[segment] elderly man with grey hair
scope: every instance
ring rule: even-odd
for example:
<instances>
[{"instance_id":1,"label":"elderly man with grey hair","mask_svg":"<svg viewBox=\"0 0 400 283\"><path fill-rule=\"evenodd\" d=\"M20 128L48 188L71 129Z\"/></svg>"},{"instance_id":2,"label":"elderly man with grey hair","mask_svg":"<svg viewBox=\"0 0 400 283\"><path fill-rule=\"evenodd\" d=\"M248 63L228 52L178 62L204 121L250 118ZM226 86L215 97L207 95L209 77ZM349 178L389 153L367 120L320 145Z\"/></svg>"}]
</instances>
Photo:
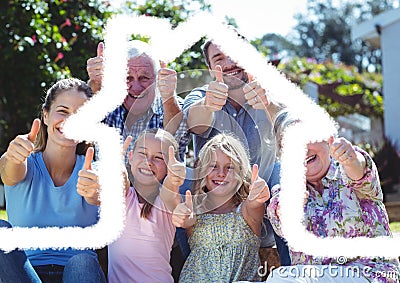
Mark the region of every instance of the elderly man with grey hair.
<instances>
[{"instance_id":1,"label":"elderly man with grey hair","mask_svg":"<svg viewBox=\"0 0 400 283\"><path fill-rule=\"evenodd\" d=\"M177 75L175 71L171 69L165 68L165 63L161 69L160 61L155 58L150 45L142 41L136 40L131 40L128 44L127 81L127 87L128 93L123 103L104 118L103 122L112 127L119 129L121 136L125 139L128 135L132 136L134 141L143 130L153 128L162 128L168 131L175 136L180 146L180 156L183 158L186 148L187 141L179 141L186 129L182 120L183 115L181 109L183 104L183 100L175 94L177 79ZM101 89L103 77L104 65L105 62L103 57L104 45L101 41L97 48L97 56L87 60L87 70L89 77L89 84L94 94Z\"/></svg>"}]
</instances>

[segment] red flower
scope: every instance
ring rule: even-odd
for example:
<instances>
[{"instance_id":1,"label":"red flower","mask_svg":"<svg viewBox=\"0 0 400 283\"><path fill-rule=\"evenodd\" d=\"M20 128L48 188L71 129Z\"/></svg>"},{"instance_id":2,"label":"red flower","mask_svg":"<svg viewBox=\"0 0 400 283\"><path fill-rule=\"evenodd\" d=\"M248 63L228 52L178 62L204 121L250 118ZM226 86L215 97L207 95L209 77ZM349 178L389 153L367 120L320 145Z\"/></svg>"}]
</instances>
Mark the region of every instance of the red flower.
<instances>
[{"instance_id":1,"label":"red flower","mask_svg":"<svg viewBox=\"0 0 400 283\"><path fill-rule=\"evenodd\" d=\"M64 56L62 52L59 52L57 55L57 56L54 61L57 62L62 59L63 59Z\"/></svg>"},{"instance_id":2,"label":"red flower","mask_svg":"<svg viewBox=\"0 0 400 283\"><path fill-rule=\"evenodd\" d=\"M63 22L60 26L61 29L65 27L66 26L71 26L72 24L69 18L67 18L64 23Z\"/></svg>"}]
</instances>

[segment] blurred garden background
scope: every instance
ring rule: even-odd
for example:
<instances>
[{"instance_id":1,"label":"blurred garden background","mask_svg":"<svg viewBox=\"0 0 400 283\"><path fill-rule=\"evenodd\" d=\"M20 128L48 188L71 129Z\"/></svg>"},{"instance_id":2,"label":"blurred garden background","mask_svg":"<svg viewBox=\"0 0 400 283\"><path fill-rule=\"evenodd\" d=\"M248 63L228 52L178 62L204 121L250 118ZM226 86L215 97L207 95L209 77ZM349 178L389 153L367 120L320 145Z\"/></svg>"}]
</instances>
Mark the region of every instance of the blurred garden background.
<instances>
[{"instance_id":1,"label":"blurred garden background","mask_svg":"<svg viewBox=\"0 0 400 283\"><path fill-rule=\"evenodd\" d=\"M340 124L340 134L368 151L373 157L379 170L386 203L392 222L400 221L400 165L399 140L384 129L388 122L395 125L400 134L399 120L388 121L391 117L385 116L385 79L383 51L380 41L387 27L395 27L400 35L400 15L399 2L394 0L336 1L330 0L307 0L307 12L295 14L296 25L287 36L271 33L251 39L251 43L272 63L330 113ZM205 0L190 0L169 1L163 0L127 1L116 8L108 1L85 0L81 1L59 0L48 1L28 0L5 0L0 2L0 107L0 154L5 152L10 141L17 135L28 131L33 120L38 114L41 100L49 86L59 79L72 76L87 80L86 60L95 55L98 42L103 40L104 25L113 14L128 13L166 18L175 26L200 10L211 11L213 6ZM201 39L169 66L178 72L206 68L200 51ZM356 27L379 18L384 13L390 13L392 21L374 24L374 36L368 37ZM4 197L0 186L0 209L5 207ZM234 18L227 16L225 20L240 29ZM398 49L397 56L385 60L399 60ZM7 217L2 209L0 218ZM398 223L391 224L400 231ZM397 97L400 92L397 87Z\"/></svg>"}]
</instances>

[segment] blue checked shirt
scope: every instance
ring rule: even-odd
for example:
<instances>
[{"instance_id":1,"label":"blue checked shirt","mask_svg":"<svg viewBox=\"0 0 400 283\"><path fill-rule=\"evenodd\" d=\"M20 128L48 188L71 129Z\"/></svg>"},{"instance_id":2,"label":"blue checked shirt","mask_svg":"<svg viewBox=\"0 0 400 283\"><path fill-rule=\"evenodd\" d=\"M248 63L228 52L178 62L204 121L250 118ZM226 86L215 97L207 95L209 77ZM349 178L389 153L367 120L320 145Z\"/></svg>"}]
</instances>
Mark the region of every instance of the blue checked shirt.
<instances>
[{"instance_id":1,"label":"blue checked shirt","mask_svg":"<svg viewBox=\"0 0 400 283\"><path fill-rule=\"evenodd\" d=\"M132 147L134 142L143 130L155 128L163 128L164 115L164 111L161 96L157 95L148 111L133 124L129 129L125 123L129 113L127 109L122 105L116 108L113 112L109 113L103 121L106 124L119 130L120 135L122 136L123 140L129 135L133 136L133 141L130 146L129 151ZM187 147L190 137L187 133L188 129L186 121L186 116L185 114L175 136L175 138L179 145L179 151L181 160L184 160ZM178 96L177 99L178 103L181 108L183 107L183 99Z\"/></svg>"}]
</instances>

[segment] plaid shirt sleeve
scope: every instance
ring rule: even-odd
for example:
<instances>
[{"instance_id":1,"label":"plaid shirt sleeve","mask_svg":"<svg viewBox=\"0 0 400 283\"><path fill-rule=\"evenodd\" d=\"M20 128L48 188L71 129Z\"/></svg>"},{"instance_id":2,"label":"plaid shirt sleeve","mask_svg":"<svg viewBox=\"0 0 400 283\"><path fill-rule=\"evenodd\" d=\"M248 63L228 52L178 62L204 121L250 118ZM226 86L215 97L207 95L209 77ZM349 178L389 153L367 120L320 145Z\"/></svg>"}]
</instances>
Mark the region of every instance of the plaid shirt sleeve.
<instances>
[{"instance_id":1,"label":"plaid shirt sleeve","mask_svg":"<svg viewBox=\"0 0 400 283\"><path fill-rule=\"evenodd\" d=\"M118 106L113 112L109 113L103 120L102 122L107 125L118 129L121 136L123 132L124 128L125 121L127 113L127 111L123 106L123 105Z\"/></svg>"},{"instance_id":2,"label":"plaid shirt sleeve","mask_svg":"<svg viewBox=\"0 0 400 283\"><path fill-rule=\"evenodd\" d=\"M186 153L188 148L187 147L191 139L191 136L188 130L187 119L187 111L183 111L183 117L181 122L174 136L179 145L179 154L180 156L182 161L185 161ZM180 108L183 109L184 100L180 97L178 96L177 98Z\"/></svg>"}]
</instances>

